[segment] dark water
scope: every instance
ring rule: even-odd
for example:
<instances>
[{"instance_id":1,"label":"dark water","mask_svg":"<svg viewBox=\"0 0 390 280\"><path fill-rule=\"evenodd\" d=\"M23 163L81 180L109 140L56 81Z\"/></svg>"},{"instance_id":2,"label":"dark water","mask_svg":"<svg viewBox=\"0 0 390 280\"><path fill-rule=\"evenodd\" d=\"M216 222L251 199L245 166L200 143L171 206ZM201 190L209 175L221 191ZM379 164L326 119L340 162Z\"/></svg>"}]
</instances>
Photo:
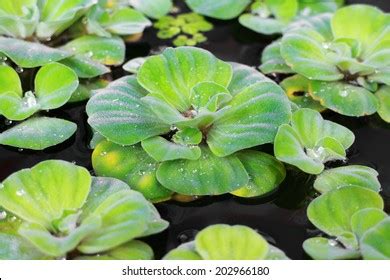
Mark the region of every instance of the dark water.
<instances>
[{"instance_id":1,"label":"dark water","mask_svg":"<svg viewBox=\"0 0 390 280\"><path fill-rule=\"evenodd\" d=\"M147 239L154 249L157 259L181 243L191 240L198 231L207 226L215 223L242 224L256 229L266 237L269 241L285 251L290 258L297 259L307 258L302 249L301 245L304 240L319 233L308 221L306 215L306 206L315 195L311 187L314 178L301 173L291 167L285 181L276 193L264 198L256 199L240 199L227 195L216 197L210 197L186 204L174 202L159 203L157 207L163 218L170 222L170 227L164 232ZM10 174L23 168L31 167L41 161L52 159L61 159L74 162L91 170L91 152L88 147L90 136L90 131L86 122L85 103L80 103L66 106L58 110L51 111L50 115L61 117L72 121L78 124L77 134L61 145L37 152L29 151L20 151L16 149L0 146L0 180L5 179ZM324 116L351 129L356 134L356 141L349 151L349 157L348 164L361 164L375 168L379 173L383 190L382 194L386 203L386 211L390 212L390 125L383 122L376 116L361 118L352 118L340 116L328 111ZM259 35L240 26L235 19L231 21L213 21L215 29L207 34L209 40L200 46L209 50L223 60L238 62L253 66L258 66L263 48L276 38ZM169 41L162 41L156 38L154 30L148 28L140 42L127 44L127 59L141 56L145 56L153 52L158 52L160 48L167 45ZM390 3L386 0L349 1L349 3L367 3L376 5L386 11L390 11ZM0 132L8 128L4 119L0 118ZM118 68L113 71L114 78L120 77L124 72ZM272 152L272 147L266 146L261 148L268 152Z\"/></svg>"}]
</instances>

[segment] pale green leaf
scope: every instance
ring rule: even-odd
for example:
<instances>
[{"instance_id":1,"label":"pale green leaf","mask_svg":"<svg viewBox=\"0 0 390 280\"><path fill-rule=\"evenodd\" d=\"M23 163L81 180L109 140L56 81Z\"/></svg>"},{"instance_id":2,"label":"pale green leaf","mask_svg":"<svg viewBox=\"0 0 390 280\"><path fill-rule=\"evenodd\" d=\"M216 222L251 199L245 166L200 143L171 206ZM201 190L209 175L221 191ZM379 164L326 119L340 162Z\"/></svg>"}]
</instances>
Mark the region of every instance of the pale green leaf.
<instances>
[{"instance_id":1,"label":"pale green leaf","mask_svg":"<svg viewBox=\"0 0 390 280\"><path fill-rule=\"evenodd\" d=\"M221 0L217 1L211 0L185 0L186 4L190 7L190 9L199 14L219 19L225 20L234 18L241 14L250 3L250 0L239 0L241 1L233 0Z\"/></svg>"},{"instance_id":2,"label":"pale green leaf","mask_svg":"<svg viewBox=\"0 0 390 280\"><path fill-rule=\"evenodd\" d=\"M322 237L313 237L315 238L310 238L304 241L303 248L307 254L311 257L316 260L335 260L354 259L358 259L360 256L360 252L354 249L344 248L338 244L339 243L335 240Z\"/></svg>"},{"instance_id":3,"label":"pale green leaf","mask_svg":"<svg viewBox=\"0 0 390 280\"><path fill-rule=\"evenodd\" d=\"M314 183L314 188L318 191L322 193L332 190L347 186L357 186L374 190L375 191L380 191L380 184L378 180L378 175L377 171L371 168L364 166L354 165L350 165L326 170L317 177Z\"/></svg>"},{"instance_id":4,"label":"pale green leaf","mask_svg":"<svg viewBox=\"0 0 390 280\"><path fill-rule=\"evenodd\" d=\"M77 128L76 124L66 120L54 118L42 117L36 117L23 122L5 131L0 134L0 144L26 149L37 150L42 150L49 147L54 146L63 142L72 136L75 132Z\"/></svg>"},{"instance_id":5,"label":"pale green leaf","mask_svg":"<svg viewBox=\"0 0 390 280\"><path fill-rule=\"evenodd\" d=\"M156 19L160 18L168 13L171 9L173 5L172 0L130 0L130 5L131 5L135 8L143 13L149 17Z\"/></svg>"},{"instance_id":6,"label":"pale green leaf","mask_svg":"<svg viewBox=\"0 0 390 280\"><path fill-rule=\"evenodd\" d=\"M363 236L361 240L361 251L364 259L373 260L390 260L390 218L388 217L366 232Z\"/></svg>"},{"instance_id":7,"label":"pale green leaf","mask_svg":"<svg viewBox=\"0 0 390 280\"><path fill-rule=\"evenodd\" d=\"M222 157L216 157L207 147L201 147L202 153L201 157L197 160L186 160L184 159L162 162L157 171L157 177L159 182L165 187L180 194L193 195L216 195L231 192L247 184L248 182L248 175L243 165L240 161L237 156L233 155Z\"/></svg>"},{"instance_id":8,"label":"pale green leaf","mask_svg":"<svg viewBox=\"0 0 390 280\"><path fill-rule=\"evenodd\" d=\"M359 239L363 236L365 232L373 227L383 220L387 217L387 215L384 211L374 208L367 208L359 211L354 214L351 218L351 225L352 231L356 234Z\"/></svg>"},{"instance_id":9,"label":"pale green leaf","mask_svg":"<svg viewBox=\"0 0 390 280\"><path fill-rule=\"evenodd\" d=\"M266 240L254 230L248 227L239 225L233 226L219 224L207 227L197 234L195 241L196 250L204 260L254 260L265 259L269 250L269 246Z\"/></svg>"}]
</instances>

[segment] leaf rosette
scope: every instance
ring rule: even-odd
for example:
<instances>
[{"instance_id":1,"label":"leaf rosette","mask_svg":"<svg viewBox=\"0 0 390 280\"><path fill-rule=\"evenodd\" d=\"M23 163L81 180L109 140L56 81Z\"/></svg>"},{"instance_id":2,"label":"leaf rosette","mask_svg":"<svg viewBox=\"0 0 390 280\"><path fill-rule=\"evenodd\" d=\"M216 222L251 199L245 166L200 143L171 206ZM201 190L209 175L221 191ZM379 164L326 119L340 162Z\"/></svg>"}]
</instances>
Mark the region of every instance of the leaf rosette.
<instances>
[{"instance_id":1,"label":"leaf rosette","mask_svg":"<svg viewBox=\"0 0 390 280\"><path fill-rule=\"evenodd\" d=\"M389 52L390 16L375 7L367 5L351 5L338 10L332 15L320 15L310 20L310 24L304 24L297 28L293 28L285 33L282 40L271 45L264 50L261 69L266 73L296 73L309 80L306 82L307 92L314 101L319 102L322 106L344 115L351 116L361 116L373 114L377 111L384 120L388 121L388 109L387 102L389 93L388 88L389 82Z\"/></svg>"},{"instance_id":2,"label":"leaf rosette","mask_svg":"<svg viewBox=\"0 0 390 280\"><path fill-rule=\"evenodd\" d=\"M265 182L264 189L274 188L284 177L284 168L278 161L259 152L246 153L242 150L273 142L277 129L280 125L288 122L290 117L290 104L283 91L279 86L253 69L242 65L225 63L204 50L191 47L181 47L176 49L168 48L161 54L147 58L138 71L136 77L130 76L122 78L110 84L107 88L97 91L87 104L88 121L92 128L112 143L103 142L95 148L93 159L95 169L99 175L112 176L118 166L124 166L123 160L129 163L127 170L122 170L121 178L140 172L141 182L148 182L155 187L159 185L171 191L189 195L213 195L232 192L244 187L259 185L252 180L261 173L269 174L269 181ZM149 179L142 179L143 171L150 175ZM135 167L136 161L141 161L140 166ZM259 169L250 167L258 163Z\"/></svg>"},{"instance_id":3,"label":"leaf rosette","mask_svg":"<svg viewBox=\"0 0 390 280\"><path fill-rule=\"evenodd\" d=\"M277 159L297 167L303 171L310 174L320 174L325 168L324 164L329 161L338 160L344 160L346 157L346 151L353 143L355 138L353 133L348 129L336 123L323 119L320 113L311 109L303 108L294 112L290 124L284 124L279 127L274 144L274 152Z\"/></svg>"},{"instance_id":4,"label":"leaf rosette","mask_svg":"<svg viewBox=\"0 0 390 280\"><path fill-rule=\"evenodd\" d=\"M246 226L237 225L233 226L219 224L210 226L200 231L196 236L194 241L188 242L181 245L175 249L171 250L164 258L164 260L285 260L289 259L281 250L270 244L258 233L254 230Z\"/></svg>"},{"instance_id":5,"label":"leaf rosette","mask_svg":"<svg viewBox=\"0 0 390 280\"><path fill-rule=\"evenodd\" d=\"M56 160L48 160L40 163L30 169L24 169L13 174L3 181L0 190L0 206L6 210L8 214L16 216L20 221L14 231L5 230L1 226L0 243L5 245L0 248L0 259L46 259L70 257L79 257L85 259L140 259L151 258L153 254L149 246L133 239L160 232L167 227L167 222L161 219L156 209L139 193L130 189L126 184L116 179L108 178L91 177L86 169L67 162Z\"/></svg>"},{"instance_id":6,"label":"leaf rosette","mask_svg":"<svg viewBox=\"0 0 390 280\"><path fill-rule=\"evenodd\" d=\"M390 219L387 214L383 211L384 203L381 197L376 191L363 187L351 185L349 186L342 186L328 191L312 201L309 205L307 212L309 220L319 229L325 233L328 237L314 237L307 240L302 244L304 249L313 259L390 259L390 253L388 246L390 239L389 229Z\"/></svg>"},{"instance_id":7,"label":"leaf rosette","mask_svg":"<svg viewBox=\"0 0 390 280\"><path fill-rule=\"evenodd\" d=\"M320 14L333 12L343 5L344 0L316 1L294 0L257 0L251 6L251 13L246 13L240 16L239 21L242 25L256 32L267 35L279 33L283 33L292 28L294 28L298 25L306 24L305 21L311 17Z\"/></svg>"}]
</instances>

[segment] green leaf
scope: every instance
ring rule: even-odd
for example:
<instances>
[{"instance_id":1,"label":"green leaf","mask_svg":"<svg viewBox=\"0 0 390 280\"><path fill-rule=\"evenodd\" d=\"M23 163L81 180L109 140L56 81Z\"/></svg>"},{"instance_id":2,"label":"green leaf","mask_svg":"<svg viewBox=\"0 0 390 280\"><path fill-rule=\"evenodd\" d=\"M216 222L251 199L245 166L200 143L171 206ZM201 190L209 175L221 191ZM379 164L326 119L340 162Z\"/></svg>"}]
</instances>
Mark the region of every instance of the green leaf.
<instances>
[{"instance_id":1,"label":"green leaf","mask_svg":"<svg viewBox=\"0 0 390 280\"><path fill-rule=\"evenodd\" d=\"M93 91L99 89L103 88L107 86L109 82L107 80L103 79L95 79L97 80L87 81L83 81L73 93L71 97L68 101L68 103L72 103L79 102L86 100L87 100L93 95Z\"/></svg>"},{"instance_id":2,"label":"green leaf","mask_svg":"<svg viewBox=\"0 0 390 280\"><path fill-rule=\"evenodd\" d=\"M196 145L200 143L201 143L203 135L202 134L198 129L194 128L185 128L181 130L179 130L173 135L172 139L175 143L185 145Z\"/></svg>"},{"instance_id":3,"label":"green leaf","mask_svg":"<svg viewBox=\"0 0 390 280\"><path fill-rule=\"evenodd\" d=\"M157 181L156 174L158 163L154 160L139 146L128 146L124 147L107 141L101 141L96 147L92 156L92 161L93 167L97 175L117 178L127 183L132 188L142 193L146 198L155 202L166 200L170 198L172 194L172 192L164 187Z\"/></svg>"},{"instance_id":4,"label":"green leaf","mask_svg":"<svg viewBox=\"0 0 390 280\"><path fill-rule=\"evenodd\" d=\"M351 5L337 10L332 18L331 22L333 33L335 38L351 38L357 40L363 44L363 49L367 49L375 40L379 33L389 25L390 19L387 14L384 13L379 9L373 6L367 5Z\"/></svg>"},{"instance_id":5,"label":"green leaf","mask_svg":"<svg viewBox=\"0 0 390 280\"><path fill-rule=\"evenodd\" d=\"M248 175L243 165L235 155L227 156L222 158L214 156L207 147L201 147L202 153L201 157L197 160L186 160L184 159L162 162L157 171L157 177L159 182L165 187L177 193L189 195L216 195L231 192L247 184L248 182Z\"/></svg>"},{"instance_id":6,"label":"green leaf","mask_svg":"<svg viewBox=\"0 0 390 280\"><path fill-rule=\"evenodd\" d=\"M79 83L78 78L74 71L67 67L61 64L53 62L46 65L41 68L38 72L35 78L35 87L36 95L38 98L38 102L41 110L46 110L58 108L65 104L69 100L73 93L77 88ZM58 77L56 79L53 77Z\"/></svg>"},{"instance_id":7,"label":"green leaf","mask_svg":"<svg viewBox=\"0 0 390 280\"><path fill-rule=\"evenodd\" d=\"M125 45L122 39L115 37L110 38L100 37L92 35L84 35L73 40L69 42L61 48L75 54L79 54L84 55L97 62L107 65L118 65L124 63L125 53Z\"/></svg>"},{"instance_id":8,"label":"green leaf","mask_svg":"<svg viewBox=\"0 0 390 280\"><path fill-rule=\"evenodd\" d=\"M165 15L168 14L171 9L173 5L172 0L130 0L130 5L133 5L132 6L146 15L151 18L156 19L160 18Z\"/></svg>"},{"instance_id":9,"label":"green leaf","mask_svg":"<svg viewBox=\"0 0 390 280\"><path fill-rule=\"evenodd\" d=\"M327 192L318 197L311 202L307 210L307 214L310 221L318 228L322 231L331 236L341 237L341 236L352 233L351 223L351 219L354 214L360 210L370 208L383 209L383 200L379 194L371 190L364 188L352 186L345 187ZM344 202L348 200L348 204Z\"/></svg>"},{"instance_id":10,"label":"green leaf","mask_svg":"<svg viewBox=\"0 0 390 280\"><path fill-rule=\"evenodd\" d=\"M0 189L0 205L10 212L28 222L33 223L53 232L57 230L52 221L59 220L65 216L67 211L78 211L85 202L90 189L91 177L89 173L86 169L64 161L56 160L49 160L40 163L29 169L24 169L12 174L2 182L4 187Z\"/></svg>"},{"instance_id":11,"label":"green leaf","mask_svg":"<svg viewBox=\"0 0 390 280\"><path fill-rule=\"evenodd\" d=\"M379 104L378 113L383 120L387 122L390 122L390 86L383 86L377 91L375 95L378 99L379 100Z\"/></svg>"},{"instance_id":12,"label":"green leaf","mask_svg":"<svg viewBox=\"0 0 390 280\"><path fill-rule=\"evenodd\" d=\"M0 233L0 260L40 260L48 258L39 251L31 244L19 236L17 235L2 233Z\"/></svg>"},{"instance_id":13,"label":"green leaf","mask_svg":"<svg viewBox=\"0 0 390 280\"><path fill-rule=\"evenodd\" d=\"M278 33L282 33L284 28L285 28L285 24L282 22L272 18L264 18L257 15L249 14L244 14L239 17L239 21L241 25L258 33L269 35Z\"/></svg>"},{"instance_id":14,"label":"green leaf","mask_svg":"<svg viewBox=\"0 0 390 280\"><path fill-rule=\"evenodd\" d=\"M127 76L115 81L111 83L104 89L96 91L96 93L89 101L87 105L88 123L97 131L108 139L116 143L124 145L132 145L150 137L164 134L170 130L170 126L160 121L150 108L146 102L141 99L145 93L139 85L134 77Z\"/></svg>"},{"instance_id":15,"label":"green leaf","mask_svg":"<svg viewBox=\"0 0 390 280\"><path fill-rule=\"evenodd\" d=\"M205 108L212 112L216 112L221 106L231 100L231 96L228 90L224 87L212 82L202 82L194 86L191 90L191 103L195 110L200 110L198 109Z\"/></svg>"},{"instance_id":16,"label":"green leaf","mask_svg":"<svg viewBox=\"0 0 390 280\"><path fill-rule=\"evenodd\" d=\"M85 220L96 216L101 218L102 224L100 228L84 239L78 247L78 250L84 253L91 254L108 250L116 247L137 237L142 236L148 229L148 217L150 210L149 202L138 192L130 190L124 182L115 179L99 177L101 178L94 178L92 182L92 186L87 200L83 207L81 219Z\"/></svg>"},{"instance_id":17,"label":"green leaf","mask_svg":"<svg viewBox=\"0 0 390 280\"><path fill-rule=\"evenodd\" d=\"M265 0L265 3L272 14L278 19L284 22L288 22L289 21L296 16L298 9L298 1L294 0Z\"/></svg>"},{"instance_id":18,"label":"green leaf","mask_svg":"<svg viewBox=\"0 0 390 280\"><path fill-rule=\"evenodd\" d=\"M319 112L309 109L299 109L293 113L292 118L291 126L287 125L280 126L275 139L274 150L276 158L282 161L293 165L310 174L318 174L323 171L325 162L336 159L343 159L345 156L345 149L349 148L354 141L354 134L348 129L335 123L323 119Z\"/></svg>"},{"instance_id":19,"label":"green leaf","mask_svg":"<svg viewBox=\"0 0 390 280\"><path fill-rule=\"evenodd\" d=\"M37 24L39 20L39 10L36 4L36 0L16 0L14 1L1 1L0 6L0 35L5 35L9 37L13 37L24 38L30 37L34 32Z\"/></svg>"},{"instance_id":20,"label":"green leaf","mask_svg":"<svg viewBox=\"0 0 390 280\"><path fill-rule=\"evenodd\" d=\"M235 226L224 225L220 224L207 227L197 234L195 241L196 250L204 260L257 260L266 258L269 248L267 241L260 235L249 227L237 225Z\"/></svg>"},{"instance_id":21,"label":"green leaf","mask_svg":"<svg viewBox=\"0 0 390 280\"><path fill-rule=\"evenodd\" d=\"M77 129L76 124L66 120L44 117L35 117L21 123L7 130L0 134L0 144L26 149L37 150L42 150L55 145L62 143L73 135Z\"/></svg>"},{"instance_id":22,"label":"green leaf","mask_svg":"<svg viewBox=\"0 0 390 280\"><path fill-rule=\"evenodd\" d=\"M53 235L48 229L43 226L39 224L32 223L32 224L27 223L23 223L19 229L19 234L34 245L38 249L42 252L53 257L59 257L64 256L67 252L71 251L76 248L80 241L99 228L101 224L101 220L97 217L93 217L72 230L67 236L62 236L58 237Z\"/></svg>"},{"instance_id":23,"label":"green leaf","mask_svg":"<svg viewBox=\"0 0 390 280\"><path fill-rule=\"evenodd\" d=\"M96 255L90 255L82 256L75 258L78 260L152 260L154 255L153 251L151 247L145 243L137 240L133 240L129 242L104 253Z\"/></svg>"},{"instance_id":24,"label":"green leaf","mask_svg":"<svg viewBox=\"0 0 390 280\"><path fill-rule=\"evenodd\" d=\"M268 253L265 259L268 260L289 260L289 259L283 251L276 247L268 243L269 247Z\"/></svg>"},{"instance_id":25,"label":"green leaf","mask_svg":"<svg viewBox=\"0 0 390 280\"><path fill-rule=\"evenodd\" d=\"M243 0L239 1L235 0L221 0L217 1L209 0L185 0L186 4L190 7L190 9L199 14L207 16L214 18L221 19L225 20L234 18L241 14L250 3L250 0Z\"/></svg>"},{"instance_id":26,"label":"green leaf","mask_svg":"<svg viewBox=\"0 0 390 280\"><path fill-rule=\"evenodd\" d=\"M267 143L273 143L278 128L282 123L287 123L290 117L290 104L282 89L274 83L269 81L265 81L256 83L246 88L236 95L233 98L224 109L219 112L220 116L213 124L207 135L207 142L212 152L218 156L226 156L243 149L248 148Z\"/></svg>"},{"instance_id":27,"label":"green leaf","mask_svg":"<svg viewBox=\"0 0 390 280\"><path fill-rule=\"evenodd\" d=\"M0 37L0 53L2 53L8 57L20 67L31 68L42 66L51 62L59 61L68 57L72 55L67 52L57 49L48 47L39 43L25 41L17 39L8 38Z\"/></svg>"},{"instance_id":28,"label":"green leaf","mask_svg":"<svg viewBox=\"0 0 390 280\"><path fill-rule=\"evenodd\" d=\"M352 230L356 235L359 239L363 236L365 232L371 228L376 226L376 225L387 217L387 215L384 211L374 208L367 208L359 211L354 214L351 218L351 226Z\"/></svg>"},{"instance_id":29,"label":"green leaf","mask_svg":"<svg viewBox=\"0 0 390 280\"><path fill-rule=\"evenodd\" d=\"M234 195L242 197L251 197L260 196L266 194L275 190L284 179L286 175L286 172L283 164L278 161L274 157L262 152L252 151L243 151L236 154L244 166L249 176L249 181L247 185L231 193Z\"/></svg>"},{"instance_id":30,"label":"green leaf","mask_svg":"<svg viewBox=\"0 0 390 280\"><path fill-rule=\"evenodd\" d=\"M320 112L326 109L321 104L312 98L309 93L309 87L311 81L300 75L295 75L284 79L280 84L285 91L289 99L293 102L300 108L307 108L315 110Z\"/></svg>"},{"instance_id":31,"label":"green leaf","mask_svg":"<svg viewBox=\"0 0 390 280\"><path fill-rule=\"evenodd\" d=\"M142 33L146 27L151 26L152 24L149 19L146 18L143 14L138 11L128 7L124 7L114 11L110 14L105 14L108 16L103 17L99 22L105 30L113 34L122 35L130 35L135 34Z\"/></svg>"},{"instance_id":32,"label":"green leaf","mask_svg":"<svg viewBox=\"0 0 390 280\"><path fill-rule=\"evenodd\" d=\"M202 49L190 47L181 47L177 48L167 48L162 54L149 57L139 69L137 77L138 81L145 89L151 93L155 93L159 94L169 103L182 112L187 111L190 107L190 94L192 87L201 82L214 82L222 86L227 87L231 79L232 71L230 65L218 59L208 51Z\"/></svg>"},{"instance_id":33,"label":"green leaf","mask_svg":"<svg viewBox=\"0 0 390 280\"><path fill-rule=\"evenodd\" d=\"M20 79L17 72L11 67L7 65L0 65L0 82L1 86L0 91L0 95L4 93L11 92L16 94L22 97L22 93L23 93Z\"/></svg>"},{"instance_id":34,"label":"green leaf","mask_svg":"<svg viewBox=\"0 0 390 280\"><path fill-rule=\"evenodd\" d=\"M379 192L381 186L378 180L378 175L377 171L371 168L364 166L354 165L350 165L326 170L317 177L314 183L314 187L318 192L324 193L329 191L347 186L357 186L370 189L374 191Z\"/></svg>"},{"instance_id":35,"label":"green leaf","mask_svg":"<svg viewBox=\"0 0 390 280\"><path fill-rule=\"evenodd\" d=\"M193 241L182 244L176 248L168 252L163 258L163 260L202 260L202 258L196 251L195 246L195 242Z\"/></svg>"},{"instance_id":36,"label":"green leaf","mask_svg":"<svg viewBox=\"0 0 390 280\"><path fill-rule=\"evenodd\" d=\"M297 132L290 126L285 124L280 126L275 139L274 145L274 149L275 157L280 161L288 163L297 167L303 171L310 174L318 174L322 172L324 168L323 162L317 160L318 157L311 158L305 151L304 147Z\"/></svg>"},{"instance_id":37,"label":"green leaf","mask_svg":"<svg viewBox=\"0 0 390 280\"><path fill-rule=\"evenodd\" d=\"M364 259L373 260L390 260L390 218L388 217L374 227L367 231L363 236L361 240L361 251Z\"/></svg>"},{"instance_id":38,"label":"green leaf","mask_svg":"<svg viewBox=\"0 0 390 280\"><path fill-rule=\"evenodd\" d=\"M371 92L361 87L356 86L341 82L331 82L311 81L310 86L310 93L313 98L321 103L323 106L341 114L349 116L359 116L370 115L376 112L379 106L379 101Z\"/></svg>"},{"instance_id":39,"label":"green leaf","mask_svg":"<svg viewBox=\"0 0 390 280\"><path fill-rule=\"evenodd\" d=\"M358 250L346 248L341 247L336 240L326 238L322 237L313 237L315 238L310 238L304 241L303 246L306 253L311 257L316 260L338 260L353 259L357 259L360 257L360 253Z\"/></svg>"},{"instance_id":40,"label":"green leaf","mask_svg":"<svg viewBox=\"0 0 390 280\"><path fill-rule=\"evenodd\" d=\"M135 74L140 70L138 69L142 66L146 59L145 57L138 57L133 59L132 59L127 62L123 65L123 69L128 72L131 73Z\"/></svg>"},{"instance_id":41,"label":"green leaf","mask_svg":"<svg viewBox=\"0 0 390 280\"><path fill-rule=\"evenodd\" d=\"M246 65L232 62L230 63L233 68L233 76L229 85L228 89L231 95L234 96L241 92L249 86L258 82L271 81L270 79L260 73L255 69Z\"/></svg>"},{"instance_id":42,"label":"green leaf","mask_svg":"<svg viewBox=\"0 0 390 280\"><path fill-rule=\"evenodd\" d=\"M281 54L280 47L281 49L281 40L273 41L270 45L266 46L262 53L261 60L261 65L259 68L264 74L281 73L285 74L294 73L294 72L286 63L284 59Z\"/></svg>"},{"instance_id":43,"label":"green leaf","mask_svg":"<svg viewBox=\"0 0 390 280\"><path fill-rule=\"evenodd\" d=\"M92 0L47 0L45 1L40 1L38 4L41 12L40 15L40 21L37 27L36 33L39 38L49 38L54 35L58 35L66 29L82 16L83 12L88 8L94 4L97 4Z\"/></svg>"},{"instance_id":44,"label":"green leaf","mask_svg":"<svg viewBox=\"0 0 390 280\"><path fill-rule=\"evenodd\" d=\"M197 160L201 155L201 151L199 147L195 146L188 146L174 143L169 141L164 138L159 136L155 136L142 141L141 144L143 149L155 160L160 162L163 161L173 160L180 159Z\"/></svg>"},{"instance_id":45,"label":"green leaf","mask_svg":"<svg viewBox=\"0 0 390 280\"><path fill-rule=\"evenodd\" d=\"M344 76L333 63L331 59L328 56L327 48L322 45L327 43L325 39L318 31L306 27L292 32L289 32L282 37L281 53L287 64L290 67L296 72L311 80L334 81L342 79Z\"/></svg>"},{"instance_id":46,"label":"green leaf","mask_svg":"<svg viewBox=\"0 0 390 280\"><path fill-rule=\"evenodd\" d=\"M94 61L88 57L84 55L79 55L77 54L73 56L65 59L61 61L61 63L71 68L76 73L78 77L83 78L93 78L110 72L110 69L98 62Z\"/></svg>"}]
</instances>

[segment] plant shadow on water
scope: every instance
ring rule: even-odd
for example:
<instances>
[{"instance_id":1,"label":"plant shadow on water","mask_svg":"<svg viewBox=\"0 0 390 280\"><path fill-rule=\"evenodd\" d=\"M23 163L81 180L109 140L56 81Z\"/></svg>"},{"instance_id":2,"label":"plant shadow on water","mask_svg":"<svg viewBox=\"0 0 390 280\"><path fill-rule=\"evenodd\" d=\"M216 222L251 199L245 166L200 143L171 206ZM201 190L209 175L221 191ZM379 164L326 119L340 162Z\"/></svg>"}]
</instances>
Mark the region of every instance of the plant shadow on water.
<instances>
[{"instance_id":1,"label":"plant shadow on water","mask_svg":"<svg viewBox=\"0 0 390 280\"><path fill-rule=\"evenodd\" d=\"M306 206L316 195L312 187L314 176L306 175L292 167L288 167L286 179L276 192L263 198L244 199L226 195L215 197L205 197L189 203L171 202L160 203L156 205L162 217L170 222L170 226L166 231L146 239L154 249L157 258L161 258L165 253L182 243L192 240L197 232L208 225L220 223L247 225L257 230L266 237L269 242L285 251L288 256L293 259L307 258L302 248L303 240L321 233L309 223L306 214ZM88 147L91 136L85 111L85 103L77 103L46 113L51 116L63 118L77 123L78 129L76 135L60 145L41 151L21 151L17 149L0 146L0 181L19 169L31 167L39 162L50 159L61 159L74 162L92 171L91 156L92 151ZM377 115L361 118L351 118L326 111L324 118L341 124L352 130L357 138L348 152L348 164L358 164L370 166L378 171L382 189L381 193L385 201L385 211L390 212L390 125L383 122ZM210 20L216 28L206 34L208 41L200 45L223 60L239 62L252 66L259 66L261 51L277 37L263 36L242 27L236 20L226 21ZM127 44L127 59L143 56L158 52L163 48L170 45L170 41L164 41L157 38L155 29L147 29L139 42ZM349 1L349 3L368 2L385 10L389 8L385 1L369 1ZM112 70L112 79L126 75L120 66ZM0 133L13 125L0 118ZM268 145L260 148L265 152L272 153L272 146ZM338 166L347 164L343 162L332 162L329 166Z\"/></svg>"}]
</instances>

